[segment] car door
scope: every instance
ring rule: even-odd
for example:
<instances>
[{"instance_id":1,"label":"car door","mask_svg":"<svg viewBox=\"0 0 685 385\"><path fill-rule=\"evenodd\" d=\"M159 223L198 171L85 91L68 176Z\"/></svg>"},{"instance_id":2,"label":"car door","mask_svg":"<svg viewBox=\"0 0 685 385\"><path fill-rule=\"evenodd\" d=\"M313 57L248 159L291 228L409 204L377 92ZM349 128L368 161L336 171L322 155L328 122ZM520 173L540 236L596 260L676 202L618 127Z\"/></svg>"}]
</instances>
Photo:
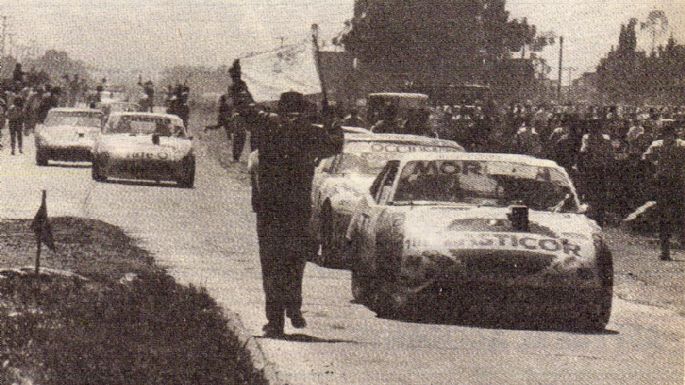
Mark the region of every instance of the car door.
<instances>
[{"instance_id":1,"label":"car door","mask_svg":"<svg viewBox=\"0 0 685 385\"><path fill-rule=\"evenodd\" d=\"M318 231L319 227L319 217L321 212L321 208L326 195L324 190L325 188L326 182L331 176L334 164L338 156L322 159L315 170L312 182L311 200L312 210L310 225L313 230Z\"/></svg>"},{"instance_id":2,"label":"car door","mask_svg":"<svg viewBox=\"0 0 685 385\"><path fill-rule=\"evenodd\" d=\"M367 200L367 204L363 205L359 212L358 225L358 233L361 237L359 247L360 247L359 254L362 264L366 266L369 271L375 271L376 267L376 245L379 222L381 215L387 208L387 203L392 195L400 164L400 161L389 161L370 189L370 196Z\"/></svg>"}]
</instances>

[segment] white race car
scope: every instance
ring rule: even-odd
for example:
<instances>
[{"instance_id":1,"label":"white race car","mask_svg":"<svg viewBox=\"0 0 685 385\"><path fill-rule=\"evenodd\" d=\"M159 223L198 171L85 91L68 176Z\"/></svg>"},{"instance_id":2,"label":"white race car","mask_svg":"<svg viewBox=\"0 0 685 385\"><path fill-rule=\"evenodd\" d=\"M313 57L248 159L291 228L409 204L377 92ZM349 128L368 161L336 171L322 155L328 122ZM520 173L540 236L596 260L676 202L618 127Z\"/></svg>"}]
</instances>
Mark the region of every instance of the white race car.
<instances>
[{"instance_id":1,"label":"white race car","mask_svg":"<svg viewBox=\"0 0 685 385\"><path fill-rule=\"evenodd\" d=\"M340 252L344 243L344 236L352 215L353 203L366 193L372 182L388 160L397 158L400 154L422 152L460 152L464 149L456 142L412 135L390 134L354 134L346 133L343 152L337 156L322 160L316 169L312 187L312 215L310 223L311 234L318 240L321 250L318 262L321 266L338 267L346 267L345 254Z\"/></svg>"},{"instance_id":2,"label":"white race car","mask_svg":"<svg viewBox=\"0 0 685 385\"><path fill-rule=\"evenodd\" d=\"M109 177L152 180L159 181L165 180L176 181L179 186L190 188L194 186L195 172L195 157L192 144L192 138L188 136L182 120L174 115L138 112L118 112L110 115L95 145L92 173L92 178L97 181L104 181Z\"/></svg>"},{"instance_id":3,"label":"white race car","mask_svg":"<svg viewBox=\"0 0 685 385\"><path fill-rule=\"evenodd\" d=\"M102 125L102 112L94 109L64 108L54 108L49 111L44 123L37 126L35 134L36 156L36 163L40 166L46 166L49 160L72 161L91 161L93 145Z\"/></svg>"},{"instance_id":4,"label":"white race car","mask_svg":"<svg viewBox=\"0 0 685 385\"><path fill-rule=\"evenodd\" d=\"M474 301L489 299L489 305L508 307L507 311L522 312L528 317L536 312L548 312L541 318L558 317L575 325L595 329L603 329L609 320L612 301L613 270L612 256L602 237L601 229L583 214L574 188L565 170L551 161L516 155L463 153L427 154L421 153L388 162L364 197L360 199L346 235L352 260L352 291L355 299L383 315L426 313L449 310L457 314Z\"/></svg>"}]
</instances>

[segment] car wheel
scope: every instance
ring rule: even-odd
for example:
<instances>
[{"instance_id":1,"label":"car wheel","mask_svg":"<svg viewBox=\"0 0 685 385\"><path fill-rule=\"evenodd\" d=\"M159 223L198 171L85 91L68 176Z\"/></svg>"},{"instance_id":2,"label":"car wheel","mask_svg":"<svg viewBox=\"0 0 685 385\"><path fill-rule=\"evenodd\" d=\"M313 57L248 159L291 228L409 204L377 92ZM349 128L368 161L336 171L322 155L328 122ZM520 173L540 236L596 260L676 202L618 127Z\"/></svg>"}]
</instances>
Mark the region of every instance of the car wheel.
<instances>
[{"instance_id":1,"label":"car wheel","mask_svg":"<svg viewBox=\"0 0 685 385\"><path fill-rule=\"evenodd\" d=\"M576 320L575 327L582 330L597 331L604 331L610 319L612 304L613 289L609 288L602 288L595 290L591 290L586 293L580 299L583 303L579 303L577 307L580 311Z\"/></svg>"},{"instance_id":2,"label":"car wheel","mask_svg":"<svg viewBox=\"0 0 685 385\"><path fill-rule=\"evenodd\" d=\"M182 178L178 182L179 186L186 188L194 188L195 172L195 157L189 157L182 163Z\"/></svg>"},{"instance_id":3,"label":"car wheel","mask_svg":"<svg viewBox=\"0 0 685 385\"><path fill-rule=\"evenodd\" d=\"M356 302L360 304L369 304L370 300L374 293L374 279L361 273L358 269L352 269L351 285L351 289L353 297Z\"/></svg>"},{"instance_id":4,"label":"car wheel","mask_svg":"<svg viewBox=\"0 0 685 385\"><path fill-rule=\"evenodd\" d=\"M102 174L102 169L100 164L97 160L93 160L91 171L92 179L98 182L102 182L106 181L106 176Z\"/></svg>"},{"instance_id":5,"label":"car wheel","mask_svg":"<svg viewBox=\"0 0 685 385\"><path fill-rule=\"evenodd\" d=\"M39 147L36 147L36 164L39 166L47 166L48 164L48 156L47 151Z\"/></svg>"},{"instance_id":6,"label":"car wheel","mask_svg":"<svg viewBox=\"0 0 685 385\"><path fill-rule=\"evenodd\" d=\"M373 304L373 309L379 317L386 318L405 318L413 315L410 304L408 304L406 298L396 286L394 283L383 281L378 283L376 290L374 290L372 302Z\"/></svg>"},{"instance_id":7,"label":"car wheel","mask_svg":"<svg viewBox=\"0 0 685 385\"><path fill-rule=\"evenodd\" d=\"M334 227L332 215L332 210L329 205L325 205L321 217L320 233L321 253L319 264L326 267L335 259L337 255L334 243Z\"/></svg>"}]
</instances>

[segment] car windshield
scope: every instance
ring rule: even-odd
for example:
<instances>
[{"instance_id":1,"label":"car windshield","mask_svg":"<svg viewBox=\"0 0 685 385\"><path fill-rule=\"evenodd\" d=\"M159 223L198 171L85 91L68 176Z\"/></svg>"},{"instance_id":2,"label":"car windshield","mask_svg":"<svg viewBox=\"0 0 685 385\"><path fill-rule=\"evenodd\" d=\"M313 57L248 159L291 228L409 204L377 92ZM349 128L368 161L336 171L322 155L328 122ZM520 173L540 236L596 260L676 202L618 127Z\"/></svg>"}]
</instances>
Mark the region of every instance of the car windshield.
<instances>
[{"instance_id":1,"label":"car windshield","mask_svg":"<svg viewBox=\"0 0 685 385\"><path fill-rule=\"evenodd\" d=\"M523 204L535 210L561 212L572 212L577 210L575 197L568 178L560 169L552 167L541 167L520 163L500 161L477 161L434 160L430 161L409 161L402 170L393 201L397 203L411 203L415 202L430 203L455 203L487 206L504 207L514 204Z\"/></svg>"},{"instance_id":2,"label":"car windshield","mask_svg":"<svg viewBox=\"0 0 685 385\"><path fill-rule=\"evenodd\" d=\"M47 127L62 126L93 127L99 128L101 125L101 120L102 114L98 112L82 111L50 111L43 124Z\"/></svg>"},{"instance_id":3,"label":"car windshield","mask_svg":"<svg viewBox=\"0 0 685 385\"><path fill-rule=\"evenodd\" d=\"M389 160L398 159L403 153L424 152L455 152L460 151L456 148L447 146L438 146L413 142L369 142L351 142L346 144L338 169L338 173L347 174L359 174L363 175L374 176L378 174Z\"/></svg>"},{"instance_id":4,"label":"car windshield","mask_svg":"<svg viewBox=\"0 0 685 385\"><path fill-rule=\"evenodd\" d=\"M146 135L157 134L167 136L183 136L183 127L169 118L160 116L126 115L116 116L111 118L106 127L106 133L115 134L137 134Z\"/></svg>"}]
</instances>

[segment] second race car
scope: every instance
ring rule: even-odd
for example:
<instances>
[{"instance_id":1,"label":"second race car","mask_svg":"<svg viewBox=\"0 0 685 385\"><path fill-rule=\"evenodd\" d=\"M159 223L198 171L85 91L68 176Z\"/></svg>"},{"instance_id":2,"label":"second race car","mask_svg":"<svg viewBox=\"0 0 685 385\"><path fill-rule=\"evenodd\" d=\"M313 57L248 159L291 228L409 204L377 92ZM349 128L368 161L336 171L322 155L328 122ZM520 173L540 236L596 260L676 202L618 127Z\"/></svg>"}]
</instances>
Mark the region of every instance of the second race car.
<instances>
[{"instance_id":1,"label":"second race car","mask_svg":"<svg viewBox=\"0 0 685 385\"><path fill-rule=\"evenodd\" d=\"M95 181L104 181L109 177L152 180L157 181L176 181L179 186L191 188L194 184L195 176L195 157L192 144L192 138L188 136L182 120L174 115L138 112L114 112L109 117L100 136L95 144L92 177Z\"/></svg>"},{"instance_id":2,"label":"second race car","mask_svg":"<svg viewBox=\"0 0 685 385\"><path fill-rule=\"evenodd\" d=\"M567 172L553 162L519 155L464 153L432 154L421 153L388 162L365 195L360 199L346 236L350 244L349 253L352 260L352 289L355 300L369 305L381 315L412 314L428 303L432 305L426 312L443 311L478 299L499 298L492 306L514 305L511 310L527 314L552 311L545 316L573 321L576 326L603 330L609 319L612 300L613 273L612 256L604 241L599 226L585 216ZM446 298L444 306L434 305L439 298Z\"/></svg>"},{"instance_id":3,"label":"second race car","mask_svg":"<svg viewBox=\"0 0 685 385\"><path fill-rule=\"evenodd\" d=\"M353 203L367 191L373 180L388 160L397 158L400 154L422 152L459 152L464 150L457 142L412 135L392 134L353 134L347 133L342 154L321 161L315 172L312 189L312 215L310 223L311 233L320 245L319 265L333 267L346 267L345 254L340 253L344 239L344 235L351 218Z\"/></svg>"}]
</instances>

